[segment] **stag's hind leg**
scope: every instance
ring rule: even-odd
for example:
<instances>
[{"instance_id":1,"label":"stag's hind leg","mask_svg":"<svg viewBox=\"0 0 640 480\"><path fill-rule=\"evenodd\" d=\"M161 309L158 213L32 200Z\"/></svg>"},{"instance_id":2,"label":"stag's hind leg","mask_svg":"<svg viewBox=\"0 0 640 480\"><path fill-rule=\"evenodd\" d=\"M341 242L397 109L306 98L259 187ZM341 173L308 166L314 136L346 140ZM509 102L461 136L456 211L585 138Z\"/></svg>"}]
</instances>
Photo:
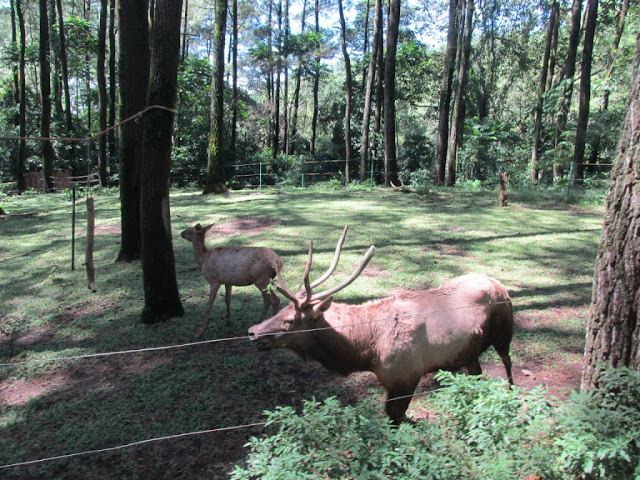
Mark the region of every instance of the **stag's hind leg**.
<instances>
[{"instance_id":1,"label":"stag's hind leg","mask_svg":"<svg viewBox=\"0 0 640 480\"><path fill-rule=\"evenodd\" d=\"M232 285L230 284L225 284L225 299L227 315L226 320L226 325L229 326L232 324L231 319L231 303Z\"/></svg>"},{"instance_id":2,"label":"stag's hind leg","mask_svg":"<svg viewBox=\"0 0 640 480\"><path fill-rule=\"evenodd\" d=\"M407 410L419 381L419 379L416 381L411 380L406 383L395 385L387 388L386 412L394 425L398 425L405 417L406 410Z\"/></svg>"}]
</instances>

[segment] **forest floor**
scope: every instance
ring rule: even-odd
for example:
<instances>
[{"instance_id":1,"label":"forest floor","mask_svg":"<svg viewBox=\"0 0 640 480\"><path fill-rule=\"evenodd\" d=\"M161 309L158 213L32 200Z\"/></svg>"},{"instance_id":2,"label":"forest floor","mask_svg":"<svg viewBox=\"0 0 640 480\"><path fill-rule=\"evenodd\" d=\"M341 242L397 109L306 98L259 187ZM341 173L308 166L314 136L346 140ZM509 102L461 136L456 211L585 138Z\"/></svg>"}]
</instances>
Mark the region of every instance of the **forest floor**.
<instances>
[{"instance_id":1,"label":"forest floor","mask_svg":"<svg viewBox=\"0 0 640 480\"><path fill-rule=\"evenodd\" d=\"M208 292L188 245L178 237L180 229L197 222L216 223L207 244L265 245L275 249L285 258L285 275L294 285L304 265L308 240L315 239L317 271L327 267L343 223L352 224L337 277L348 274L369 244L375 243L379 250L372 264L341 299L352 304L404 290L436 286L445 278L468 271L484 271L501 279L513 296L516 326L512 348L515 384L528 388L543 386L557 403L579 388L592 272L602 218L602 207L514 197L508 210L495 208L493 193L481 192L422 196L383 192L235 193L228 197L208 198L203 206L200 194L179 191L171 200L176 266L186 317L162 325L146 326L138 322L141 295L139 264L113 264L119 238L117 198L97 197L96 261L99 291L93 295L83 284L83 269L68 270L68 205L58 199L34 198L13 206L16 217L0 223L6 243L0 250L1 301L6 307L0 314L0 363L37 362L53 358L189 343L200 323ZM260 302L256 288L235 288L232 303L234 323L229 328L223 324L224 300L217 299L203 344L164 350L0 367L0 465L103 449L103 452L0 470L0 478L97 478L224 478L247 455L245 445L250 436L262 434L261 426L244 426L265 421L262 412L287 404L299 409L305 400L336 396L346 405L368 398L378 401L383 416L385 394L372 373L337 376L315 363L304 364L288 352L260 352L246 339L246 329L255 322ZM428 394L439 387L431 375L426 375L417 389L407 415L416 421L429 416ZM505 378L504 369L495 352L487 352L481 362L486 375ZM226 430L148 442L149 439L222 428ZM136 441L141 445L113 449Z\"/></svg>"}]
</instances>

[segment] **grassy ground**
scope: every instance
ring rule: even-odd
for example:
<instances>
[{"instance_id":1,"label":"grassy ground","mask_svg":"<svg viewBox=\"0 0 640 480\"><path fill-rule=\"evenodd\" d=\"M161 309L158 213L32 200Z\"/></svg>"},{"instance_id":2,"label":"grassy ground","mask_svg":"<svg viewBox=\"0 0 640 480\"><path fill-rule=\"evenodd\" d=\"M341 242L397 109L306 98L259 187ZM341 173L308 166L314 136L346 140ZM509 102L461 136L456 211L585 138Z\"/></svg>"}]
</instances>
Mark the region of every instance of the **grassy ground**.
<instances>
[{"instance_id":1,"label":"grassy ground","mask_svg":"<svg viewBox=\"0 0 640 480\"><path fill-rule=\"evenodd\" d=\"M377 245L376 257L355 284L338 294L338 301L355 303L390 295L401 290L433 287L452 276L475 271L495 276L509 288L514 303L517 327L512 349L516 384L528 385L544 384L561 397L578 385L594 263L602 220L603 207L568 204L561 198L514 192L509 207L498 209L496 192L440 192L421 195L393 191L309 190L234 192L227 196L203 196L193 191L173 192L171 210L178 283L186 316L152 327L138 322L143 302L140 264L114 264L119 245L119 206L116 194L96 196L95 262L98 292L89 292L83 267L84 251L85 207L79 202L75 270L71 270L71 202L64 194L4 199L3 207L11 216L0 219L0 363L32 362L50 358L187 343L199 328L209 288L196 266L190 244L178 236L181 230L198 222L217 224L207 241L210 246L239 245L268 246L284 258L284 275L292 289L301 281L309 240L315 241L312 277L326 270L344 223L351 225L335 281L348 276L370 244ZM336 395L344 402L356 402L364 396L383 400L384 393L370 373L338 378L315 364L305 365L287 352L259 353L244 339L173 350L0 367L0 465L120 445L156 437L262 421L262 411L283 404L299 406L302 399ZM244 457L243 445L258 429L244 429L159 442L100 454L0 470L1 478L223 478L229 467ZM261 299L257 288L235 288L232 303L233 327L224 326L224 300L219 297L212 311L207 339L243 336L259 315ZM492 374L504 376L495 352L487 352L482 365ZM407 413L419 419L423 403L417 396ZM429 390L433 383L427 378L417 389Z\"/></svg>"}]
</instances>

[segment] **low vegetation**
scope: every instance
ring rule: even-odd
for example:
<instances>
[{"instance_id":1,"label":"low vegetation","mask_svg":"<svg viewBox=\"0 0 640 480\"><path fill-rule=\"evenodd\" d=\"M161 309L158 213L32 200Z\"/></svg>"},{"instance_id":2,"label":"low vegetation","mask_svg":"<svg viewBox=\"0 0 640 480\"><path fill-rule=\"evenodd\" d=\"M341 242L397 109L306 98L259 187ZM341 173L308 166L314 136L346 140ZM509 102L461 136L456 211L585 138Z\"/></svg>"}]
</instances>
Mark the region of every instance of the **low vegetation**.
<instances>
[{"instance_id":1,"label":"low vegetation","mask_svg":"<svg viewBox=\"0 0 640 480\"><path fill-rule=\"evenodd\" d=\"M486 273L500 279L509 289L514 304L516 329L512 350L515 384L528 389L544 385L561 409L578 386L593 271L603 213L600 193L574 191L568 204L565 191L511 191L507 208L497 208L497 192L481 189L426 189L416 192L324 187L234 192L226 196L202 196L199 191L173 191L171 209L178 284L186 315L152 327L139 322L143 299L140 263L115 263L119 245L119 206L117 192L95 193L96 223L95 258L97 293L89 291L82 262L86 224L83 202L77 204L75 270L71 270L71 203L68 194L4 196L1 205L8 215L0 218L0 364L0 384L0 465L111 447L163 436L265 422L264 411L309 411L326 408L339 413L325 422L351 423L349 411L366 413L373 432L384 428L384 392L372 375L364 373L344 378L330 374L317 364L305 364L285 352L259 353L246 338L248 328L258 321L263 300L254 287L234 288L232 326L225 326L225 302L215 302L204 341L227 338L232 340L141 353L52 361L46 359L189 343L201 322L209 288L194 260L191 244L178 236L180 231L199 222L215 224L207 238L207 246L262 246L274 249L284 260L284 276L292 285L302 277L309 240L314 240L314 275L327 269L344 224L351 225L334 282L347 277L371 243L377 246L376 255L361 277L339 295L339 301L359 303L410 289L433 287L448 278L473 271ZM2 478L110 479L115 478L226 478L234 468L249 468L259 454L254 440L248 458L244 445L250 437L263 438L259 426L155 442L120 450L0 470ZM571 434L576 427L537 423L531 445L545 425L552 430L541 445L550 445L564 437L567 464L588 464L590 459L571 453L587 441ZM406 413L419 425L429 425L448 413L428 395L417 395ZM423 434L406 425L398 429L420 449L423 436L434 449L437 443L458 445L454 426L444 433L435 426ZM525 435L520 431L500 457L516 476L538 475L537 471L525 471L506 457L525 448ZM482 358L483 369L496 378L505 376L496 354L491 351ZM467 400L455 383L472 379L451 379L449 408ZM439 387L429 376L416 388L419 394ZM504 393L501 385L490 390L527 399L527 389ZM587 411L573 420L585 423L592 413ZM621 457L636 455L632 450L618 449ZM488 386L481 383L482 395L491 399ZM378 441L398 435L389 429ZM314 398L318 407L303 406Z\"/></svg>"}]
</instances>

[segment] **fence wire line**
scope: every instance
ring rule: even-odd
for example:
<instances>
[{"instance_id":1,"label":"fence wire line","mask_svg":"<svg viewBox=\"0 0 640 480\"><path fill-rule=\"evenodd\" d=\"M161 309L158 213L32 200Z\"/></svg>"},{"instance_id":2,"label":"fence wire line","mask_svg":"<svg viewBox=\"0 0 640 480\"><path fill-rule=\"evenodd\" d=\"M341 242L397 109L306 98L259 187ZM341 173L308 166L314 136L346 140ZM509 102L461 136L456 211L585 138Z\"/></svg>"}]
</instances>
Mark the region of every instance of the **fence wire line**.
<instances>
[{"instance_id":1,"label":"fence wire line","mask_svg":"<svg viewBox=\"0 0 640 480\"><path fill-rule=\"evenodd\" d=\"M90 142L103 135L115 129L124 124L142 117L142 115L151 110L156 109L164 110L173 113L178 112L174 109L160 105L151 105L114 125L91 136L87 137L31 137L9 136L0 136L0 140L36 141L51 141L74 142L83 142L85 143Z\"/></svg>"},{"instance_id":2,"label":"fence wire line","mask_svg":"<svg viewBox=\"0 0 640 480\"><path fill-rule=\"evenodd\" d=\"M269 422L255 423L207 430L191 432L148 439L117 446L62 455L17 463L4 465L0 465L0 470L17 467L38 464L56 460L62 460L77 457L95 454L110 452L160 441L183 438L198 435L208 434L236 430L253 427L264 426Z\"/></svg>"},{"instance_id":3,"label":"fence wire line","mask_svg":"<svg viewBox=\"0 0 640 480\"><path fill-rule=\"evenodd\" d=\"M160 351L217 343L240 340L250 340L251 336L238 336L232 337L213 339L172 345L115 351L62 357L57 357L46 359L39 359L20 362L4 363L0 363L0 367L8 367L38 364L49 362L75 360L131 354ZM336 326L332 326L309 329L287 332L280 332L261 335L261 337L289 334L306 333L338 329L383 322L405 317L428 315L469 308L475 308L483 306L497 305L511 303L510 301L502 301L483 304L469 305L439 310L435 310L412 313L398 314L391 317Z\"/></svg>"},{"instance_id":4,"label":"fence wire line","mask_svg":"<svg viewBox=\"0 0 640 480\"><path fill-rule=\"evenodd\" d=\"M117 446L67 454L4 465L0 465L0 470L24 466L28 466L38 464L59 460L65 460L77 457L111 452L133 447L161 441L185 438L199 435L210 434L256 427L263 427L269 425L281 423L277 421L272 421L268 422L259 422L247 424L185 433L153 438L129 443ZM442 386L434 389L415 393L411 395L407 395L386 399L385 402L389 402L401 399L427 395L442 390Z\"/></svg>"}]
</instances>

